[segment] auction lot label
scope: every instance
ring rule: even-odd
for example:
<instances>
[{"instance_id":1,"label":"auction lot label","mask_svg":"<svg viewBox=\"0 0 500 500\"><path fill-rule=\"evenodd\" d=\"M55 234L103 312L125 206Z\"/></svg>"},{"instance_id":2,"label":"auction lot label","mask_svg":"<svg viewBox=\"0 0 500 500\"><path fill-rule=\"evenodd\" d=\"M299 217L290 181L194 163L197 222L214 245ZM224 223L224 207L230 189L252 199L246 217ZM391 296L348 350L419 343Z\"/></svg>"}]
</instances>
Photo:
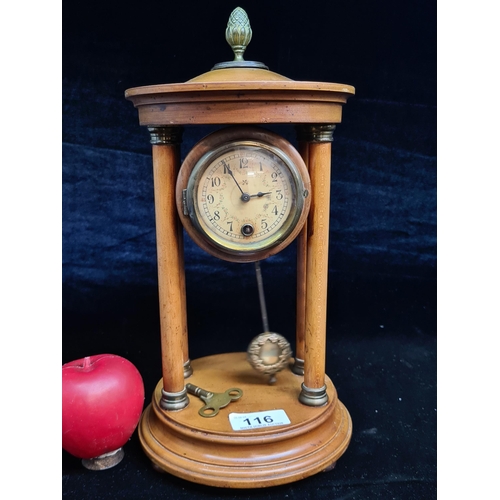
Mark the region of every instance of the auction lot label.
<instances>
[{"instance_id":1,"label":"auction lot label","mask_svg":"<svg viewBox=\"0 0 500 500\"><path fill-rule=\"evenodd\" d=\"M249 413L233 413L229 414L229 419L232 429L236 431L255 429L276 426L283 425L287 425L291 423L285 411L281 409L273 410Z\"/></svg>"}]
</instances>

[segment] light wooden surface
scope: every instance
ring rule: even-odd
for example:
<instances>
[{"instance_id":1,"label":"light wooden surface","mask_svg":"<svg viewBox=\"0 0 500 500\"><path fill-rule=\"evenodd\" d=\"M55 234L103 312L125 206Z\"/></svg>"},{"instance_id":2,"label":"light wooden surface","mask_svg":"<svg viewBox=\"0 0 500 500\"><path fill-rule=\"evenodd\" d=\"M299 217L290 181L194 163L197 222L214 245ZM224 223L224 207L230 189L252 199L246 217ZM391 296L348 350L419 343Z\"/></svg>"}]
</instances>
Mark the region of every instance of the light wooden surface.
<instances>
[{"instance_id":1,"label":"light wooden surface","mask_svg":"<svg viewBox=\"0 0 500 500\"><path fill-rule=\"evenodd\" d=\"M162 385L161 380L153 396L152 401L144 413L139 426L139 436L146 454L159 469L191 481L213 486L236 488L249 488L278 485L298 480L331 467L346 450L352 433L352 424L349 414L342 403L338 400L335 388L330 380L326 379L330 403L320 408L305 406L298 402L298 396L303 378L294 374L288 368L278 373L276 385L267 385L268 377L254 371L247 362L245 353L228 353L193 360L194 372L189 382L210 391L221 392L233 387L243 389L243 396L222 409L217 416L210 418L199 417L198 411L205 403L191 394L189 406L178 412L162 410L159 404ZM244 413L273 410L283 408L292 423L288 425L241 431L232 430L228 417L230 413Z\"/></svg>"}]
</instances>

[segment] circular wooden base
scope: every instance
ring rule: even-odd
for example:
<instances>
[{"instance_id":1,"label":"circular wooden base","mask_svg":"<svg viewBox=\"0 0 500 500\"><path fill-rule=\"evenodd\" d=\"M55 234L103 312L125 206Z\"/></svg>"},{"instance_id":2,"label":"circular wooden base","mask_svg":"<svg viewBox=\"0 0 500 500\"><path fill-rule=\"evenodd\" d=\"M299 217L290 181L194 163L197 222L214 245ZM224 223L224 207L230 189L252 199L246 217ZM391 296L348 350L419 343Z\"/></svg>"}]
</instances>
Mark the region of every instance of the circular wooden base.
<instances>
[{"instance_id":1,"label":"circular wooden base","mask_svg":"<svg viewBox=\"0 0 500 500\"><path fill-rule=\"evenodd\" d=\"M286 369L278 373L276 383L268 385L268 377L253 370L246 360L246 353L228 353L197 359L192 362L193 373L188 382L213 392L222 392L235 386L243 390L243 396L222 409L214 418L202 418L197 411L205 404L199 399L190 395L190 404L181 411L166 411L160 408L162 381L158 383L151 402L144 412L138 428L140 441L145 452L156 468L187 480L211 486L237 488L257 488L293 482L331 468L348 447L352 432L351 418L345 406L338 400L335 388L329 378L325 379L329 401L323 407L308 407L298 401L303 378ZM233 430L228 417L230 413L244 414L278 409L285 410L291 424L249 430Z\"/></svg>"}]
</instances>

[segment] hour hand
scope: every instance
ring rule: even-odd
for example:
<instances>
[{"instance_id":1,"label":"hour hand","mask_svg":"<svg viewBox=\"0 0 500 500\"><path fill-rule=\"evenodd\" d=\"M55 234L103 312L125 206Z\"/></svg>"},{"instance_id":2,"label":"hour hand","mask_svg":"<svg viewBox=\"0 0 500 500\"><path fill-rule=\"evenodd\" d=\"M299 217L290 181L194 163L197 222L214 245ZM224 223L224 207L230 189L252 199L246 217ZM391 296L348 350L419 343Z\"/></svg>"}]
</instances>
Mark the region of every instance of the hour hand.
<instances>
[{"instance_id":1,"label":"hour hand","mask_svg":"<svg viewBox=\"0 0 500 500\"><path fill-rule=\"evenodd\" d=\"M265 195L271 194L271 192L259 192L256 194L249 195L250 198L255 197L259 197L259 198Z\"/></svg>"}]
</instances>

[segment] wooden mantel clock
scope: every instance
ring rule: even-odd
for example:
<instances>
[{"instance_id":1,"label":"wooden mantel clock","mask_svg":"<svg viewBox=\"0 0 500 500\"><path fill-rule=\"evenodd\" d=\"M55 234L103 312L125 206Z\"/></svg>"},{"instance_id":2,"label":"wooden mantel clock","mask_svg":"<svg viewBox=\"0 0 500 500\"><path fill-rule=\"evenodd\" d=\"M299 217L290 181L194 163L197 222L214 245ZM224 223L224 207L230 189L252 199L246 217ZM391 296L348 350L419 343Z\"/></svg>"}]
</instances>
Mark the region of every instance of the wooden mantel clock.
<instances>
[{"instance_id":1,"label":"wooden mantel clock","mask_svg":"<svg viewBox=\"0 0 500 500\"><path fill-rule=\"evenodd\" d=\"M335 386L325 373L331 150L334 128L341 120L342 106L355 91L350 85L292 80L271 71L262 63L244 60L243 54L252 34L246 12L239 7L231 13L225 35L235 54L234 61L217 64L212 70L184 83L147 86L126 90L126 96L138 110L140 124L148 127L151 135L154 180L160 312L162 376L137 428L143 449L156 468L187 480L213 486L237 488L265 487L292 482L332 468L348 447L352 432L351 416L337 397ZM218 258L233 262L256 263L280 251L295 240L297 245L297 289L295 358L291 357L290 343L282 336L268 331L262 302L265 332L251 341L247 352L218 354L189 361L182 227L203 250ZM184 125L227 125L196 143L181 165L180 144ZM266 124L291 124L296 125L298 150L286 140L265 128Z\"/></svg>"}]
</instances>

